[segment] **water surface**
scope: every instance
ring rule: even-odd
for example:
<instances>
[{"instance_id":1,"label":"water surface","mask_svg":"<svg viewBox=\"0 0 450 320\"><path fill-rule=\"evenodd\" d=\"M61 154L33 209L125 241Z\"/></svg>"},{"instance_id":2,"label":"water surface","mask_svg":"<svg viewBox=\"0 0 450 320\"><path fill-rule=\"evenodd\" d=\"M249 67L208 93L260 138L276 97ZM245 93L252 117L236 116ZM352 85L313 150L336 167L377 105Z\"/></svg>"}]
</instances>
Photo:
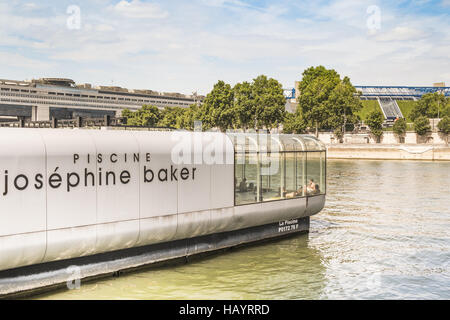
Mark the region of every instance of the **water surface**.
<instances>
[{"instance_id":1,"label":"water surface","mask_svg":"<svg viewBox=\"0 0 450 320\"><path fill-rule=\"evenodd\" d=\"M326 208L311 219L311 229L309 234L266 244L248 247L183 265L155 269L89 283L82 284L80 289L63 291L40 297L48 299L370 299L450 299L450 162L376 161L328 161L328 183Z\"/></svg>"}]
</instances>

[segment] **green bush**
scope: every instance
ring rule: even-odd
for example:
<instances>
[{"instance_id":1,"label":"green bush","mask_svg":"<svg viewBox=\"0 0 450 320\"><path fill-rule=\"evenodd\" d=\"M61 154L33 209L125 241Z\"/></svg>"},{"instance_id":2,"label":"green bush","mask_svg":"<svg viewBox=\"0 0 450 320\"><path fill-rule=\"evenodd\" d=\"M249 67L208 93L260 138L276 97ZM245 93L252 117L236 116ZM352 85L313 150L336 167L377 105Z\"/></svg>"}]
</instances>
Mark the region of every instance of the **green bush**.
<instances>
[{"instance_id":1,"label":"green bush","mask_svg":"<svg viewBox=\"0 0 450 320\"><path fill-rule=\"evenodd\" d=\"M450 116L444 116L440 121L438 124L438 127L441 132L447 135L450 133Z\"/></svg>"},{"instance_id":2,"label":"green bush","mask_svg":"<svg viewBox=\"0 0 450 320\"><path fill-rule=\"evenodd\" d=\"M298 112L294 113L287 113L285 116L283 124L283 133L288 133L286 134L294 133L298 134L305 133L307 126L306 122L304 120Z\"/></svg>"},{"instance_id":3,"label":"green bush","mask_svg":"<svg viewBox=\"0 0 450 320\"><path fill-rule=\"evenodd\" d=\"M420 116L416 118L414 122L414 129L416 133L422 136L424 135L431 130L431 127L428 118L424 116Z\"/></svg>"},{"instance_id":4,"label":"green bush","mask_svg":"<svg viewBox=\"0 0 450 320\"><path fill-rule=\"evenodd\" d=\"M379 142L382 135L383 134L382 125L384 121L384 117L382 113L377 110L373 110L375 111L370 112L367 117L365 122L369 127L372 134L377 138L377 142Z\"/></svg>"},{"instance_id":5,"label":"green bush","mask_svg":"<svg viewBox=\"0 0 450 320\"><path fill-rule=\"evenodd\" d=\"M399 136L403 136L406 132L407 125L406 122L407 121L403 118L401 118L396 120L393 126L393 132Z\"/></svg>"}]
</instances>

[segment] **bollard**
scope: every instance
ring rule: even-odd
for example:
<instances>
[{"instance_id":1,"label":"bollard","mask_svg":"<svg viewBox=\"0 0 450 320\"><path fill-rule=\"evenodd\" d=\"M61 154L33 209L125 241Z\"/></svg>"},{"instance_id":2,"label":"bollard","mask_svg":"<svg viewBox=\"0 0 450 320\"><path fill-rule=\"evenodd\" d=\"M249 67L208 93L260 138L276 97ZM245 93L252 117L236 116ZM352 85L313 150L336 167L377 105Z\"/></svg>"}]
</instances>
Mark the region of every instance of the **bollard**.
<instances>
[{"instance_id":1,"label":"bollard","mask_svg":"<svg viewBox=\"0 0 450 320\"><path fill-rule=\"evenodd\" d=\"M51 122L51 128L57 128L57 119L54 117L52 117Z\"/></svg>"}]
</instances>

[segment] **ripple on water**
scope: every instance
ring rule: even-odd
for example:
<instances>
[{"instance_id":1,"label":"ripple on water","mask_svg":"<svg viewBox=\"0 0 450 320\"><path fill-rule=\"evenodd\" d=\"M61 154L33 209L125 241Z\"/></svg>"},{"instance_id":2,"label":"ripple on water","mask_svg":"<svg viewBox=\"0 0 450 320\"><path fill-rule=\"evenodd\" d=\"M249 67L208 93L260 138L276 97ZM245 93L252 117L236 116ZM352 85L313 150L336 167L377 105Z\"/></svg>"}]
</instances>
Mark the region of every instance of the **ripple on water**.
<instances>
[{"instance_id":1,"label":"ripple on water","mask_svg":"<svg viewBox=\"0 0 450 320\"><path fill-rule=\"evenodd\" d=\"M85 284L78 290L58 292L40 298L75 299L320 299L450 299L450 200L450 163L439 162L377 161L328 161L328 185L326 206L320 214L312 217L310 234L265 244L244 248L188 264L145 271Z\"/></svg>"}]
</instances>

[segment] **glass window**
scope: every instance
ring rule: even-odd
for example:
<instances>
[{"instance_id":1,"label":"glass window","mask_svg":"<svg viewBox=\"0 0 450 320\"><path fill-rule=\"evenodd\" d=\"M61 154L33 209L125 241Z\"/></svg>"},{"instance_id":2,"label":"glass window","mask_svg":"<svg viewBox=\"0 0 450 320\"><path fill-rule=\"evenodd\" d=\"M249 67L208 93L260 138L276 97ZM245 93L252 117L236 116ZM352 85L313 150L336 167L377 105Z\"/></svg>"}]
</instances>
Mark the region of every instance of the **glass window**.
<instances>
[{"instance_id":1,"label":"glass window","mask_svg":"<svg viewBox=\"0 0 450 320\"><path fill-rule=\"evenodd\" d=\"M263 153L260 158L261 162L261 201L269 201L281 199L282 195L282 181L281 174L283 171L284 162L279 160L281 160L283 154L278 152L274 153Z\"/></svg>"},{"instance_id":2,"label":"glass window","mask_svg":"<svg viewBox=\"0 0 450 320\"><path fill-rule=\"evenodd\" d=\"M296 173L295 156L295 152L286 152L288 153L284 153L284 188L283 197L288 198L292 198L296 196L297 187L296 182Z\"/></svg>"},{"instance_id":3,"label":"glass window","mask_svg":"<svg viewBox=\"0 0 450 320\"><path fill-rule=\"evenodd\" d=\"M296 197L305 196L306 189L305 184L306 186L306 153L304 152L295 152L295 166L296 188Z\"/></svg>"},{"instance_id":4,"label":"glass window","mask_svg":"<svg viewBox=\"0 0 450 320\"><path fill-rule=\"evenodd\" d=\"M307 152L307 178L306 191L307 195L314 195L321 194L325 193L325 177L324 158L324 152Z\"/></svg>"},{"instance_id":5,"label":"glass window","mask_svg":"<svg viewBox=\"0 0 450 320\"><path fill-rule=\"evenodd\" d=\"M235 159L235 175L236 179L235 192L235 199L236 205L243 204L253 203L257 202L257 190L258 168L257 153L237 153Z\"/></svg>"},{"instance_id":6,"label":"glass window","mask_svg":"<svg viewBox=\"0 0 450 320\"><path fill-rule=\"evenodd\" d=\"M326 192L326 152L320 152L321 162L321 176L320 181L321 185L320 192L321 194L325 194Z\"/></svg>"}]
</instances>

